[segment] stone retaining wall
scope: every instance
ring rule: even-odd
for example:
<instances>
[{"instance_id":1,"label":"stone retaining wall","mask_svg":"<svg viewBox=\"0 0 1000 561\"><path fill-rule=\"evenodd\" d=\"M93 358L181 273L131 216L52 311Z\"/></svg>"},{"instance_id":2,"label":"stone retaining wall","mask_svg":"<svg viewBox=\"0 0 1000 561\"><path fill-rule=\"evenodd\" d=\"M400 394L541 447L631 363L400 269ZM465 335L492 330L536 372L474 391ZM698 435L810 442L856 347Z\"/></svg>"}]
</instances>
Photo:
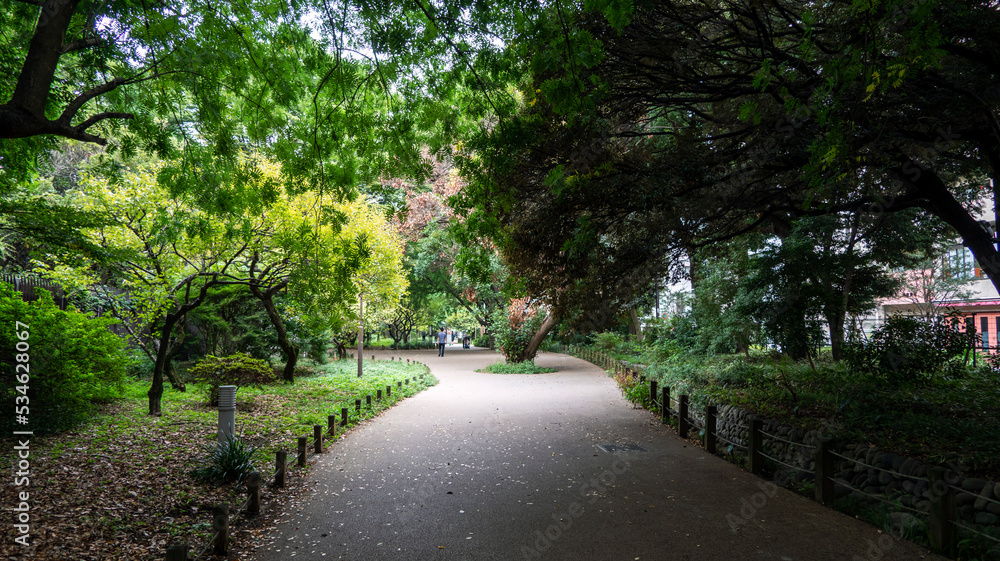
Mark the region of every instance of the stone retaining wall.
<instances>
[{"instance_id":1,"label":"stone retaining wall","mask_svg":"<svg viewBox=\"0 0 1000 561\"><path fill-rule=\"evenodd\" d=\"M838 443L834 452L851 460L838 458L835 469L837 479L866 494L877 495L908 508L915 509L924 515L929 512L931 487L928 475L931 465L901 455L864 445ZM960 520L966 523L989 527L987 533L1000 539L1000 503L992 501L1000 501L1000 483L979 478L963 476L960 468L948 469L945 480L956 488L956 504ZM764 436L764 454L808 472L815 471L814 447L821 435L819 431L786 426L775 420L762 419ZM717 435L740 446L732 448L731 453L746 454L750 420L760 417L731 405L718 405ZM812 481L814 475L775 464L775 479L779 481ZM704 411L693 412L688 416L698 430L704 430ZM894 517L905 524L916 524L918 519L901 508L903 513ZM838 498L855 492L838 482L834 487ZM719 450L729 451L730 445L721 439L718 444ZM768 435L775 435L794 444L773 439Z\"/></svg>"}]
</instances>

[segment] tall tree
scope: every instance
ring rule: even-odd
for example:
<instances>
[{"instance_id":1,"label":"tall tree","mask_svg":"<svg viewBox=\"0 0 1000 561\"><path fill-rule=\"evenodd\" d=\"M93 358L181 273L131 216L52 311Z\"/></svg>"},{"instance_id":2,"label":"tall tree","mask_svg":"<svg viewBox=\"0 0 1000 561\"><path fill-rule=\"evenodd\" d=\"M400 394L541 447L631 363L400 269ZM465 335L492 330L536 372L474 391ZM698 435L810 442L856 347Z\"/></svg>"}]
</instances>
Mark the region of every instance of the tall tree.
<instances>
[{"instance_id":1,"label":"tall tree","mask_svg":"<svg viewBox=\"0 0 1000 561\"><path fill-rule=\"evenodd\" d=\"M958 232L996 285L1000 280L995 250L986 229L974 219L974 188L994 172L1000 128L996 127L996 26L983 24L1000 18L989 2L961 3L955 1L803 4L784 0L714 2L712 0L587 4L578 10L554 3L530 44L533 79L523 85L523 104L518 117L468 143L472 157L464 161L472 185L464 204L473 222L500 234L507 255L521 255L522 270L541 283L568 289L589 278L589 294L606 294L617 286L646 286L628 275L666 273L684 249L723 241L753 230L779 227L801 217L851 211L877 216L916 207L941 218Z\"/></svg>"}]
</instances>

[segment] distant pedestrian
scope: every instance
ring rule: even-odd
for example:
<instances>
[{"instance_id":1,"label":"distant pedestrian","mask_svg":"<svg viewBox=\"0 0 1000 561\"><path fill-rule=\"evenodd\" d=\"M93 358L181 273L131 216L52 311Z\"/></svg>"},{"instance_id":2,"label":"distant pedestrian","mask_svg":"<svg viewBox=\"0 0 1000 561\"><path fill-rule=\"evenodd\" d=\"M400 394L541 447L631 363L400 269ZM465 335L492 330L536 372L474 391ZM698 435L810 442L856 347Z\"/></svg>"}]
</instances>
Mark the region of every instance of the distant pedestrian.
<instances>
[{"instance_id":1,"label":"distant pedestrian","mask_svg":"<svg viewBox=\"0 0 1000 561\"><path fill-rule=\"evenodd\" d=\"M463 339L463 348L468 349L470 348L470 339L469 335L466 334Z\"/></svg>"},{"instance_id":2,"label":"distant pedestrian","mask_svg":"<svg viewBox=\"0 0 1000 561\"><path fill-rule=\"evenodd\" d=\"M448 335L444 327L441 327L440 331L437 335L438 339L438 344L439 356L443 357L445 347L448 341Z\"/></svg>"}]
</instances>

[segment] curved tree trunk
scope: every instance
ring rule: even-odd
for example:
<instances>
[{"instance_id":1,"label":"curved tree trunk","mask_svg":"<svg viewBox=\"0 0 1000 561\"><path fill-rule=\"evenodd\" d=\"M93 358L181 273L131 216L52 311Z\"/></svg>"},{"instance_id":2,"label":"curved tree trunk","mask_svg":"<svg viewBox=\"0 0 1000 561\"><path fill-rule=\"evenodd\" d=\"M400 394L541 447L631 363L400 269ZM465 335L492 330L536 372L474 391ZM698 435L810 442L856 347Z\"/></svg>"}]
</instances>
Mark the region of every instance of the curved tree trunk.
<instances>
[{"instance_id":1,"label":"curved tree trunk","mask_svg":"<svg viewBox=\"0 0 1000 561\"><path fill-rule=\"evenodd\" d=\"M250 289L254 296L261 300L263 304L268 317L276 331L279 346L286 358L286 362L282 376L283 380L294 383L294 371L300 351L300 347L292 342L284 325L283 319L277 310L273 300L274 294L288 283L283 282L276 285L265 292L260 290L258 286L251 284Z\"/></svg>"},{"instance_id":2,"label":"curved tree trunk","mask_svg":"<svg viewBox=\"0 0 1000 561\"><path fill-rule=\"evenodd\" d=\"M520 358L517 362L521 362L533 360L536 356L539 348L544 339L558 323L559 320L558 316L550 312L546 317L539 328L533 336L524 350Z\"/></svg>"},{"instance_id":3,"label":"curved tree trunk","mask_svg":"<svg viewBox=\"0 0 1000 561\"><path fill-rule=\"evenodd\" d=\"M182 315L175 313L166 315L160 333L160 337L156 352L151 388L147 393L148 399L148 414L152 416L161 416L161 400L163 392L163 384L164 374L167 370L171 355L170 351L171 335L174 327Z\"/></svg>"}]
</instances>

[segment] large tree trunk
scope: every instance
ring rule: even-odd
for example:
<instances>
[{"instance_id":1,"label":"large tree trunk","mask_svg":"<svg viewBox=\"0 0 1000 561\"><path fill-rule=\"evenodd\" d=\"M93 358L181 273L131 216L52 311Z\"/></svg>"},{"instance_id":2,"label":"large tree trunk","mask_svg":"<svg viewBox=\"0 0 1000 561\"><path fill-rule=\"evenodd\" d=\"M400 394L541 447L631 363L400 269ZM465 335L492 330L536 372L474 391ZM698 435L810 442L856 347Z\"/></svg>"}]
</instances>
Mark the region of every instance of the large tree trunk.
<instances>
[{"instance_id":1,"label":"large tree trunk","mask_svg":"<svg viewBox=\"0 0 1000 561\"><path fill-rule=\"evenodd\" d=\"M546 317L541 325L525 348L520 358L517 362L521 362L533 360L536 356L539 348L544 339L549 333L555 327L559 320L558 316L550 312Z\"/></svg>"},{"instance_id":2,"label":"large tree trunk","mask_svg":"<svg viewBox=\"0 0 1000 561\"><path fill-rule=\"evenodd\" d=\"M830 332L831 346L831 353L833 360L838 361L843 358L843 348L845 341L846 309L837 309L831 310L825 313Z\"/></svg>"},{"instance_id":3,"label":"large tree trunk","mask_svg":"<svg viewBox=\"0 0 1000 561\"><path fill-rule=\"evenodd\" d=\"M635 308L630 308L628 312L630 327L630 333L636 342L642 342L644 339L644 335L642 329L642 323Z\"/></svg>"},{"instance_id":4,"label":"large tree trunk","mask_svg":"<svg viewBox=\"0 0 1000 561\"><path fill-rule=\"evenodd\" d=\"M906 185L914 187L919 195L927 201L919 205L939 217L955 229L978 262L981 268L996 288L1000 289L1000 256L988 231L952 194L938 176L929 170L923 170L919 164L907 159L898 170L894 170L896 178Z\"/></svg>"},{"instance_id":5,"label":"large tree trunk","mask_svg":"<svg viewBox=\"0 0 1000 561\"><path fill-rule=\"evenodd\" d=\"M171 337L174 326L184 314L174 313L165 315L163 325L161 329L154 368L151 387L147 394L149 402L149 416L161 416L161 400L163 393L163 384L164 374L167 370L171 355Z\"/></svg>"},{"instance_id":6,"label":"large tree trunk","mask_svg":"<svg viewBox=\"0 0 1000 561\"><path fill-rule=\"evenodd\" d=\"M286 362L282 376L283 380L294 383L294 371L300 351L300 347L292 342L284 325L283 319L278 312L273 300L273 295L288 283L284 282L276 285L267 291L261 291L258 286L251 284L250 289L254 296L261 300L270 321L276 332L279 346L285 356Z\"/></svg>"}]
</instances>

